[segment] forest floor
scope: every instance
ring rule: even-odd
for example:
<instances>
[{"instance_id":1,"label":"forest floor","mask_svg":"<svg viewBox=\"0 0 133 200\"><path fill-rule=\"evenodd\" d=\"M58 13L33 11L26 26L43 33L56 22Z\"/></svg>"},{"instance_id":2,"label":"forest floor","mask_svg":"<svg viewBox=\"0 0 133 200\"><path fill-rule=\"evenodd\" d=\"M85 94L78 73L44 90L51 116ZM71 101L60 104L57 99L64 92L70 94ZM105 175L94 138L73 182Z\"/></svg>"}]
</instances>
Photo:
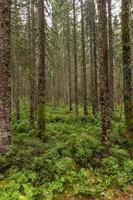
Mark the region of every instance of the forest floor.
<instances>
[{"instance_id":1,"label":"forest floor","mask_svg":"<svg viewBox=\"0 0 133 200\"><path fill-rule=\"evenodd\" d=\"M114 194L114 197L110 198L110 200L133 200L133 189L132 185L129 189L128 193L121 192L117 193L117 195ZM96 198L84 197L81 195L77 196L79 197L69 197L67 196L57 200L106 200L106 198L103 198L99 197L101 198Z\"/></svg>"},{"instance_id":2,"label":"forest floor","mask_svg":"<svg viewBox=\"0 0 133 200\"><path fill-rule=\"evenodd\" d=\"M111 200L133 200L133 193L129 193L127 194L123 193L118 195L117 196L110 199ZM76 198L78 197L65 197L62 199L59 200L106 200L106 198L102 199L104 198L93 198L85 197L79 196L81 197Z\"/></svg>"},{"instance_id":3,"label":"forest floor","mask_svg":"<svg viewBox=\"0 0 133 200\"><path fill-rule=\"evenodd\" d=\"M113 200L133 200L133 185L130 185L128 189L128 192L124 192L116 190L116 192L114 189L113 194L113 196L109 198L103 197L92 198L81 195L79 195L75 197L69 196L64 196L66 195L57 198L56 200L108 200L106 199Z\"/></svg>"},{"instance_id":4,"label":"forest floor","mask_svg":"<svg viewBox=\"0 0 133 200\"><path fill-rule=\"evenodd\" d=\"M75 117L73 113L68 111L68 108L64 107L54 108L48 105L47 110L47 130L45 134L45 140L43 143L37 136L36 126L31 128L28 119L28 110L24 107L21 115L21 119L18 123L13 119L13 139L10 152L4 156L0 156L0 200L109 200L133 200L133 160L130 155L130 151L133 146L133 142L126 139L123 134L124 132L124 119L123 114L119 111L122 109L118 109L112 121L112 128L110 132L109 143L109 149L106 153L100 141L100 132L101 132L99 116L95 117L91 114L91 109L89 112L89 116L86 120L81 111L79 117Z\"/></svg>"}]
</instances>

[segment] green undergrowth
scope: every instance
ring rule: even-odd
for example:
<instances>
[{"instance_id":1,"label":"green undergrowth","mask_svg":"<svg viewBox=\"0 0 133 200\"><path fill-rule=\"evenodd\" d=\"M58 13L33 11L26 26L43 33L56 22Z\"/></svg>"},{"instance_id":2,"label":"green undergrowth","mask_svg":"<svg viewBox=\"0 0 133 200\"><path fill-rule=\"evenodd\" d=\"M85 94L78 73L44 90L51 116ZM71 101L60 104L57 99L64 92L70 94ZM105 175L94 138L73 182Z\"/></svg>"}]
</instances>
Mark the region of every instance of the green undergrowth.
<instances>
[{"instance_id":1,"label":"green undergrowth","mask_svg":"<svg viewBox=\"0 0 133 200\"><path fill-rule=\"evenodd\" d=\"M113 118L112 127L109 140L110 140L109 149L107 152L103 148L100 142L100 123L99 116L95 117L90 113L88 119L86 119L81 112L79 117L74 116L73 112L69 112L66 107L54 108L48 105L47 110L47 130L45 134L46 140L44 144L41 140L37 138L36 127L31 127L27 118L27 110L23 109L21 121L17 122L13 121L13 136L12 145L9 153L4 156L0 156L0 168L1 172L0 177L0 200L50 200L59 199L64 200L63 198L64 194L75 196L80 194L90 197L98 197L102 199L110 199L114 194L114 190L128 191L128 185L133 183L133 161L131 158L129 150L132 147L133 143L124 138L123 134L124 132L124 120L119 109Z\"/></svg>"}]
</instances>

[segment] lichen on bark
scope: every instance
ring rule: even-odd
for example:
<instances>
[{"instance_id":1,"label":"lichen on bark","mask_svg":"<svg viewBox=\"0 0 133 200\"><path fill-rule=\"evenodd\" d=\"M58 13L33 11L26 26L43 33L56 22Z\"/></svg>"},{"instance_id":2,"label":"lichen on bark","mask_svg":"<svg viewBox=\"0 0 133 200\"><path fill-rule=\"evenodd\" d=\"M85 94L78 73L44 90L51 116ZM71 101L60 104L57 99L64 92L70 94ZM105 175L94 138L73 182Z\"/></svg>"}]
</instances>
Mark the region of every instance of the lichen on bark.
<instances>
[{"instance_id":1,"label":"lichen on bark","mask_svg":"<svg viewBox=\"0 0 133 200\"><path fill-rule=\"evenodd\" d=\"M5 153L9 148L10 141L11 135L11 124L10 126L11 120L11 92L10 73L10 2L9 0L5 1L6 0L1 0L0 3L0 153Z\"/></svg>"}]
</instances>

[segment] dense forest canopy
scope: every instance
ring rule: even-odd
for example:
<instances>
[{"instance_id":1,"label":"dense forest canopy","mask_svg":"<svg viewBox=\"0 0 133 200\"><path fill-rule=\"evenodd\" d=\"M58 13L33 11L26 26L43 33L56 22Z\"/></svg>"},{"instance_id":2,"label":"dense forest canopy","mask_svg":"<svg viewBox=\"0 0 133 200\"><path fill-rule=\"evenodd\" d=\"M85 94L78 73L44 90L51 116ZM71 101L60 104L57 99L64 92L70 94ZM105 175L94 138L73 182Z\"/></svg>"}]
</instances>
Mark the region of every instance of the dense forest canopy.
<instances>
[{"instance_id":1,"label":"dense forest canopy","mask_svg":"<svg viewBox=\"0 0 133 200\"><path fill-rule=\"evenodd\" d=\"M133 4L132 0L5 0L0 0L0 200L63 200L112 199L129 200L133 199Z\"/></svg>"}]
</instances>

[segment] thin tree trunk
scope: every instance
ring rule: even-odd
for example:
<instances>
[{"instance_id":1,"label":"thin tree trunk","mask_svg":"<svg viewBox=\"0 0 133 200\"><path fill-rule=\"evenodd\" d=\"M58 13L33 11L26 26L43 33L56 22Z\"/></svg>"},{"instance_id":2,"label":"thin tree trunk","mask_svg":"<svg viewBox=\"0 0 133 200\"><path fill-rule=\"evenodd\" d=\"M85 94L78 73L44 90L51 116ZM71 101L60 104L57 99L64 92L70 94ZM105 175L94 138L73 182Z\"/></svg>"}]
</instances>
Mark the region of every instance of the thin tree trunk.
<instances>
[{"instance_id":1,"label":"thin tree trunk","mask_svg":"<svg viewBox=\"0 0 133 200\"><path fill-rule=\"evenodd\" d=\"M34 9L34 0L31 0L31 4L30 2L29 0L29 2L28 11L29 9L28 13L29 23L29 46L28 44L29 50L29 70L30 86L30 117L29 115L31 125L34 124L35 118L35 69L36 65L35 54L35 18L34 14L35 16ZM30 5L31 5L31 9L30 10Z\"/></svg>"},{"instance_id":2,"label":"thin tree trunk","mask_svg":"<svg viewBox=\"0 0 133 200\"><path fill-rule=\"evenodd\" d=\"M97 79L98 81L97 76L97 40L96 33L97 35L96 30L96 24L95 19L96 17L95 4L94 0L92 0L92 32L93 48L93 113L94 115L97 114L98 110L98 88Z\"/></svg>"},{"instance_id":3,"label":"thin tree trunk","mask_svg":"<svg viewBox=\"0 0 133 200\"><path fill-rule=\"evenodd\" d=\"M74 59L75 75L75 113L78 117L79 113L79 112L78 103L79 103L78 96L78 76L77 61L77 38L76 23L76 11L75 4L75 0L73 0L73 34L74 50Z\"/></svg>"},{"instance_id":4,"label":"thin tree trunk","mask_svg":"<svg viewBox=\"0 0 133 200\"><path fill-rule=\"evenodd\" d=\"M112 0L108 0L108 27L109 43L109 56L108 54L109 60L108 59L109 63L109 92L110 94L109 93L110 99L110 110L113 115L114 109L114 70L113 55L113 36L112 21Z\"/></svg>"},{"instance_id":5,"label":"thin tree trunk","mask_svg":"<svg viewBox=\"0 0 133 200\"><path fill-rule=\"evenodd\" d=\"M72 84L71 69L71 59L70 44L70 23L69 14L69 10L68 8L67 15L67 46L66 44L67 48L67 63L68 67L69 81L69 108L71 112L72 109Z\"/></svg>"},{"instance_id":6,"label":"thin tree trunk","mask_svg":"<svg viewBox=\"0 0 133 200\"><path fill-rule=\"evenodd\" d=\"M19 51L18 45L19 41L18 42L19 32L18 27L19 13L17 5L17 0L15 0L15 7L16 17L15 15L16 19L16 25L15 23L16 33L15 37L16 35L15 48L14 46L15 50L14 62L15 68L15 102L16 118L17 122L20 118L20 81L19 66L19 55L18 51Z\"/></svg>"},{"instance_id":7,"label":"thin tree trunk","mask_svg":"<svg viewBox=\"0 0 133 200\"><path fill-rule=\"evenodd\" d=\"M87 104L87 91L86 76L86 62L85 47L85 33L84 18L84 12L83 1L81 0L81 30L82 34L81 32L82 38L82 59L83 75L83 99L84 115L86 116L88 115Z\"/></svg>"},{"instance_id":8,"label":"thin tree trunk","mask_svg":"<svg viewBox=\"0 0 133 200\"><path fill-rule=\"evenodd\" d=\"M38 3L38 10L37 8L38 16L38 62L39 66L38 89L38 136L42 139L46 138L45 137L46 122L45 119L45 100L46 88L45 83L46 85L45 65L45 38L44 27L45 29L44 22L44 2L43 0L39 0Z\"/></svg>"},{"instance_id":9,"label":"thin tree trunk","mask_svg":"<svg viewBox=\"0 0 133 200\"><path fill-rule=\"evenodd\" d=\"M18 42L16 37L15 55L15 102L16 116L16 118L17 122L20 118L20 84L19 80L20 80L19 70L18 55L18 47L17 42ZM17 31L18 33L18 30Z\"/></svg>"}]
</instances>

